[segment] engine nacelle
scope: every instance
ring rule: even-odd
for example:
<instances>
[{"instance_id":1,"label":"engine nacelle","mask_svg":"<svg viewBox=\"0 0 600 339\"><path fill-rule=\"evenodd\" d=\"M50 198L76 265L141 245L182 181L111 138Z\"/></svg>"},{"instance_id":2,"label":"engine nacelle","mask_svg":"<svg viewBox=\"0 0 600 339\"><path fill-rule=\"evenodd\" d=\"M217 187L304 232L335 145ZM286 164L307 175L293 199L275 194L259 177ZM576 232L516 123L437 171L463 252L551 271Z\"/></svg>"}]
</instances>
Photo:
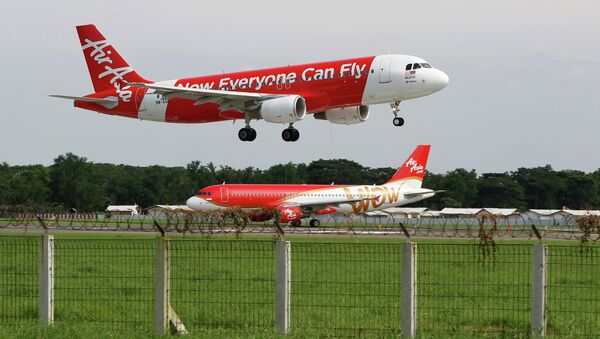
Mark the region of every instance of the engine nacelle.
<instances>
[{"instance_id":1,"label":"engine nacelle","mask_svg":"<svg viewBox=\"0 0 600 339\"><path fill-rule=\"evenodd\" d=\"M302 212L300 208L298 207L280 207L278 209L280 221L281 222L285 223L290 222L297 220L301 220L302 216Z\"/></svg>"},{"instance_id":2,"label":"engine nacelle","mask_svg":"<svg viewBox=\"0 0 600 339\"><path fill-rule=\"evenodd\" d=\"M360 106L355 106L340 108L333 109L318 113L314 114L315 119L326 120L332 123L337 124L347 124L345 125L360 123L364 122L368 119L369 115L369 106L362 105Z\"/></svg>"},{"instance_id":3,"label":"engine nacelle","mask_svg":"<svg viewBox=\"0 0 600 339\"><path fill-rule=\"evenodd\" d=\"M289 123L293 123L302 120L306 114L306 105L305 100L303 97L296 95L288 95L288 96L266 100L262 104L260 108L260 115L263 120L273 123L280 123L284 124Z\"/></svg>"}]
</instances>

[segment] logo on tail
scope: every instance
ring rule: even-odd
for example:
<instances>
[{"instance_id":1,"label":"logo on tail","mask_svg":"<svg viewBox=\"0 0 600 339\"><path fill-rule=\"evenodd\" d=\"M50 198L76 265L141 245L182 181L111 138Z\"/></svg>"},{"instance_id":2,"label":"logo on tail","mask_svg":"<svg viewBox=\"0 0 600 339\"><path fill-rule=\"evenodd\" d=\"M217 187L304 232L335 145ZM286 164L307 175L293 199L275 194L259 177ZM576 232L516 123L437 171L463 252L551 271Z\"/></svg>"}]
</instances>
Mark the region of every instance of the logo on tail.
<instances>
[{"instance_id":1,"label":"logo on tail","mask_svg":"<svg viewBox=\"0 0 600 339\"><path fill-rule=\"evenodd\" d=\"M403 166L400 167L394 175L387 183L388 184L400 180L410 178L422 180L424 176L429 153L430 149L430 145L418 145L411 155L408 158L405 162Z\"/></svg>"},{"instance_id":2,"label":"logo on tail","mask_svg":"<svg viewBox=\"0 0 600 339\"><path fill-rule=\"evenodd\" d=\"M102 91L114 88L117 94L122 101L127 102L131 100L133 94L129 82L148 82L135 72L101 33L97 29L94 25L86 25L82 26L78 26L77 29L89 72L96 92Z\"/></svg>"}]
</instances>

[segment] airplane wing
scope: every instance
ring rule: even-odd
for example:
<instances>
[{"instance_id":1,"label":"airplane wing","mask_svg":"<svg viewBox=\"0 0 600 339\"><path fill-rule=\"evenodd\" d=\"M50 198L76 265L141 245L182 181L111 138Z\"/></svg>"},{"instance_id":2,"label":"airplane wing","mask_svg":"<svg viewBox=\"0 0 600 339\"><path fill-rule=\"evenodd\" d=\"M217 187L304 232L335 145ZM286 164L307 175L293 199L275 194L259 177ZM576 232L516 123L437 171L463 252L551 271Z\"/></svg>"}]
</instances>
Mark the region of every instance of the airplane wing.
<instances>
[{"instance_id":1,"label":"airplane wing","mask_svg":"<svg viewBox=\"0 0 600 339\"><path fill-rule=\"evenodd\" d=\"M341 200L315 202L307 203L300 203L288 202L281 204L275 207L299 207L303 209L313 210L324 209L330 207L337 207L342 204L349 204L367 200L378 200L379 196L375 197L365 198L349 199Z\"/></svg>"},{"instance_id":2,"label":"airplane wing","mask_svg":"<svg viewBox=\"0 0 600 339\"><path fill-rule=\"evenodd\" d=\"M273 98L285 96L285 95L270 94L249 92L216 90L210 89L190 88L141 83L134 82L129 85L155 90L156 94L161 94L163 98L168 100L173 97L195 100L194 105L200 105L209 102L220 104L222 110L245 107L246 108L253 109L252 105L257 105L259 102Z\"/></svg>"},{"instance_id":3,"label":"airplane wing","mask_svg":"<svg viewBox=\"0 0 600 339\"><path fill-rule=\"evenodd\" d=\"M112 108L116 107L118 105L118 101L117 97L111 96L112 97L102 98L82 97L78 96L56 95L49 95L50 97L63 98L61 99L76 100L96 103L109 109Z\"/></svg>"}]
</instances>

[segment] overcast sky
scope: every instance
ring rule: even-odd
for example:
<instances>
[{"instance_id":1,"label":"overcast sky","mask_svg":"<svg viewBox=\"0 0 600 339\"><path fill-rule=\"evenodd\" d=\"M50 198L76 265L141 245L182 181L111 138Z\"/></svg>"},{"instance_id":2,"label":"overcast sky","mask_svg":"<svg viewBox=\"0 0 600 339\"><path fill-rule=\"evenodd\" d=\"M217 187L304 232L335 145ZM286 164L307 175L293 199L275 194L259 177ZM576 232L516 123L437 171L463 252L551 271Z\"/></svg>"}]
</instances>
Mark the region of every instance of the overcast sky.
<instances>
[{"instance_id":1,"label":"overcast sky","mask_svg":"<svg viewBox=\"0 0 600 339\"><path fill-rule=\"evenodd\" d=\"M151 165L183 166L193 160L241 168L249 166L264 168L283 162L308 162L321 158L348 158L370 167L398 166L419 142L433 145L428 168L437 174L460 167L476 169L480 173L551 164L554 168L590 171L600 168L600 1L393 1L387 2L279 1L209 2L191 1L105 1L93 2L83 1L3 1L0 7L0 94L3 102L0 115L0 160L12 164L50 164L57 155L71 152L97 162ZM252 124L259 134L255 142L242 142L236 137L241 121L191 125L158 123L104 115L72 107L72 102L46 97L50 94L84 95L92 92L92 87L74 26L93 22L140 75L159 80L387 53L417 55L449 74L451 84L439 93L400 104L406 125L394 128L389 105L374 105L367 123L344 127L308 117L296 124L301 134L299 142L285 143L279 135L285 126L261 121Z\"/></svg>"}]
</instances>

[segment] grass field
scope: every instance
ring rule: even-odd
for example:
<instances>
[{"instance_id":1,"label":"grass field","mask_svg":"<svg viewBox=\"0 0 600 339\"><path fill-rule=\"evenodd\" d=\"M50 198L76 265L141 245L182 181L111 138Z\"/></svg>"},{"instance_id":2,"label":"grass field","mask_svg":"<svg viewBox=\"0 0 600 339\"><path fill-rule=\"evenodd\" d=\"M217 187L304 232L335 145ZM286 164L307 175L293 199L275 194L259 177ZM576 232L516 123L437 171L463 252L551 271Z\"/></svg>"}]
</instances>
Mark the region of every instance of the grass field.
<instances>
[{"instance_id":1,"label":"grass field","mask_svg":"<svg viewBox=\"0 0 600 339\"><path fill-rule=\"evenodd\" d=\"M51 338L118 337L153 337L154 236L97 236L61 235L55 237L55 327L43 330L37 325L38 271L39 236L0 236L0 337L47 337ZM356 336L393 337L400 335L401 277L402 239L376 239L295 237L289 239L292 243L291 337ZM480 248L475 241L418 240L418 309L417 328L419 337L469 337L478 336L501 337L528 336L530 324L530 291L532 242L500 241L495 252ZM224 237L208 238L176 236L171 238L171 303L193 337L221 338L242 337L282 337L274 332L275 258L275 243L264 237L245 237L241 240ZM583 251L576 243L562 241L548 243L548 335L560 337L593 336L600 332L600 248L594 246Z\"/></svg>"}]
</instances>

